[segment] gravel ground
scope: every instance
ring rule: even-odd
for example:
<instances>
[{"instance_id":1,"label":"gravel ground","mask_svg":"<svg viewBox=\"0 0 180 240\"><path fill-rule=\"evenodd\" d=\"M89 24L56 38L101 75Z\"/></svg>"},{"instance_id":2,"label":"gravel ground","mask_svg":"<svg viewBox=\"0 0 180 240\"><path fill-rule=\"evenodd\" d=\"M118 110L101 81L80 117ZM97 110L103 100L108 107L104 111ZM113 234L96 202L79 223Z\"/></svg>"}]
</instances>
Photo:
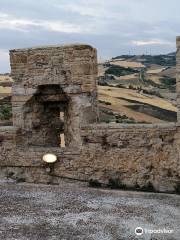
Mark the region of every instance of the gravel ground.
<instances>
[{"instance_id":1,"label":"gravel ground","mask_svg":"<svg viewBox=\"0 0 180 240\"><path fill-rule=\"evenodd\" d=\"M0 240L97 240L132 240L136 239L155 240L180 240L180 196L176 195L160 194L147 193L101 189L96 189L90 188L83 184L76 182L63 181L57 186L52 185L0 183ZM171 230L173 233L145 233L146 230L156 230L161 229ZM140 236L135 235L135 227L142 227L144 230L144 234Z\"/></svg>"}]
</instances>

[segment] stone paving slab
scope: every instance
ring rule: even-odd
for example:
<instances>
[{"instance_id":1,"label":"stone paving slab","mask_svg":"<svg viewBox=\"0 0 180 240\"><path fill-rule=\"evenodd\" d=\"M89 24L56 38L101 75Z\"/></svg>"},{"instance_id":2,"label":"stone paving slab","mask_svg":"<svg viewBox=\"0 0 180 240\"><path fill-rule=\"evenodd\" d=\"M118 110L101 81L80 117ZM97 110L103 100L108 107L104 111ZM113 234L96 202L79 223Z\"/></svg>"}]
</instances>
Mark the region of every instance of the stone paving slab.
<instances>
[{"instance_id":1,"label":"stone paving slab","mask_svg":"<svg viewBox=\"0 0 180 240\"><path fill-rule=\"evenodd\" d=\"M180 196L176 195L160 194L100 189L89 188L87 185L76 182L63 181L58 185L24 184L6 183L0 182L0 239L3 240L92 240L132 240L136 239L153 240L180 240ZM141 236L136 236L135 231L135 227L140 227L150 230L165 229L174 231L171 233L164 234L150 233L146 233Z\"/></svg>"}]
</instances>

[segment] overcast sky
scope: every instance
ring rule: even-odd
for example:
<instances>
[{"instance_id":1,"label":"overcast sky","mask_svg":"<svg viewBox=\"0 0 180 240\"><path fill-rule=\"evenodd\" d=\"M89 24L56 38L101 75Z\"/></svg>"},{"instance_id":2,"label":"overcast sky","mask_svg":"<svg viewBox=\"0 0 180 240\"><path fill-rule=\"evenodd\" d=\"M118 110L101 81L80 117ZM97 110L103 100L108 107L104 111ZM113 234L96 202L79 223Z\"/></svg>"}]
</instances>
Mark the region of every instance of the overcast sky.
<instances>
[{"instance_id":1,"label":"overcast sky","mask_svg":"<svg viewBox=\"0 0 180 240\"><path fill-rule=\"evenodd\" d=\"M98 58L104 59L123 54L136 54L149 53L154 54L167 53L175 50L175 37L180 34L180 0L0 0L0 72L9 72L9 61L8 50L16 48L29 47L38 45L59 44L78 42L91 44L98 49Z\"/></svg>"}]
</instances>

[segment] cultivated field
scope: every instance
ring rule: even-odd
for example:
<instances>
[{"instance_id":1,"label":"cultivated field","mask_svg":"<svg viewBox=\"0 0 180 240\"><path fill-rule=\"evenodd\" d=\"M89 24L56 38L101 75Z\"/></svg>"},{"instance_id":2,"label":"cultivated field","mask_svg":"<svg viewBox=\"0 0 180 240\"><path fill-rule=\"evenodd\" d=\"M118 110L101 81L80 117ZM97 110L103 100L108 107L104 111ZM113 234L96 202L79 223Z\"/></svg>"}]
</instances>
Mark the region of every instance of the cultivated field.
<instances>
[{"instance_id":1,"label":"cultivated field","mask_svg":"<svg viewBox=\"0 0 180 240\"><path fill-rule=\"evenodd\" d=\"M175 54L173 55L145 56L130 56L126 55L117 57L111 60L99 65L99 83L99 100L103 113L102 121L119 121L120 117L118 119L113 116L111 118L109 115L117 114L124 115L125 123L129 119L134 122L159 123L159 122L176 121L176 116L177 108L175 107L176 89L175 83L176 81ZM112 111L110 113L106 110Z\"/></svg>"},{"instance_id":2,"label":"cultivated field","mask_svg":"<svg viewBox=\"0 0 180 240\"><path fill-rule=\"evenodd\" d=\"M141 63L128 61L120 60L114 60L109 62L111 63L109 64L112 64L120 66L127 68L129 67L132 68L141 68L146 67Z\"/></svg>"},{"instance_id":3,"label":"cultivated field","mask_svg":"<svg viewBox=\"0 0 180 240\"><path fill-rule=\"evenodd\" d=\"M155 123L159 123L166 122L162 119L157 118L159 117L152 116L145 112L138 112L137 109L132 110L131 106L137 106L137 105L141 106L144 104L150 108L153 107L157 107L158 110L159 108L159 114L162 114L161 113L160 109L175 112L177 112L177 108L170 102L156 96L150 96L145 94L139 93L136 91L129 89L120 88L104 86L99 86L98 89L99 94L100 106L103 107L110 109L115 112L120 114L121 115L125 115L129 118L132 118L139 122Z\"/></svg>"}]
</instances>

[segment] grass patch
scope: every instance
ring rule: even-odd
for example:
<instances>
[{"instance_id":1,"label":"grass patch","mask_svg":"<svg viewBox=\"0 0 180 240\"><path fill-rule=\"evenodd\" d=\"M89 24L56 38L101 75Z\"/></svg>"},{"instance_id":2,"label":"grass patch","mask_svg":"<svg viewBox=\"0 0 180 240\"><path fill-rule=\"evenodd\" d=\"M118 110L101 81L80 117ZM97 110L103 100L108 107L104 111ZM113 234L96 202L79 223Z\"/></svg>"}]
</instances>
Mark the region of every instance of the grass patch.
<instances>
[{"instance_id":1,"label":"grass patch","mask_svg":"<svg viewBox=\"0 0 180 240\"><path fill-rule=\"evenodd\" d=\"M176 78L166 77L168 76L161 78L160 80L162 84L166 85L171 86L176 84Z\"/></svg>"},{"instance_id":2,"label":"grass patch","mask_svg":"<svg viewBox=\"0 0 180 240\"><path fill-rule=\"evenodd\" d=\"M140 72L134 69L129 67L127 68L125 68L120 66L114 65L109 64L109 68L105 71L105 74L109 74L114 75L119 77L122 76L129 75L134 73L138 73Z\"/></svg>"},{"instance_id":3,"label":"grass patch","mask_svg":"<svg viewBox=\"0 0 180 240\"><path fill-rule=\"evenodd\" d=\"M10 120L12 117L12 106L9 104L5 104L1 106L0 109L0 120Z\"/></svg>"},{"instance_id":4,"label":"grass patch","mask_svg":"<svg viewBox=\"0 0 180 240\"><path fill-rule=\"evenodd\" d=\"M173 91L175 91L176 87L176 78L173 78L165 76L161 78L160 77L161 84L162 82L163 87Z\"/></svg>"}]
</instances>

